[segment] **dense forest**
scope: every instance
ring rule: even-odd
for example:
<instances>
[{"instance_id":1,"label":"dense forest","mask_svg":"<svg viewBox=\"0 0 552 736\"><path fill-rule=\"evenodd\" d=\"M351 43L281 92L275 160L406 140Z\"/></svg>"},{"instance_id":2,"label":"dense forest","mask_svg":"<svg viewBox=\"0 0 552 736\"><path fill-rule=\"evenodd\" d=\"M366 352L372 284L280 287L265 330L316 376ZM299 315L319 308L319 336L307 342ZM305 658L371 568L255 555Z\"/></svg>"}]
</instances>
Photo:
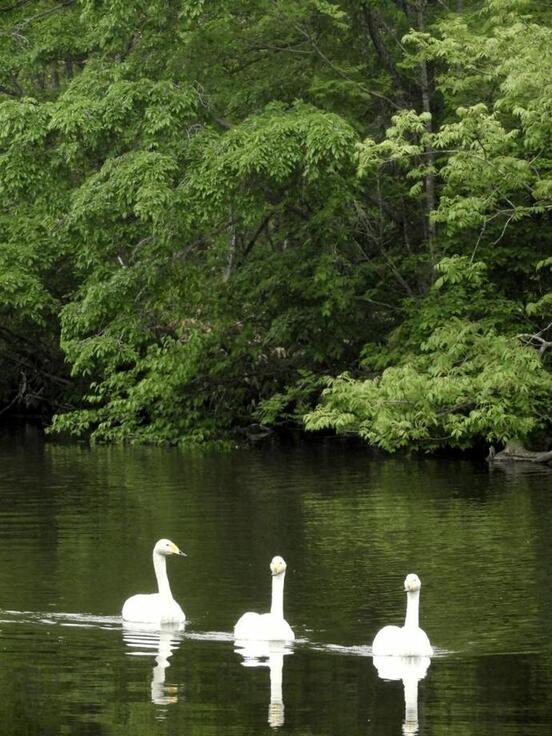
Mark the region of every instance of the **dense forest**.
<instances>
[{"instance_id":1,"label":"dense forest","mask_svg":"<svg viewBox=\"0 0 552 736\"><path fill-rule=\"evenodd\" d=\"M384 449L460 447L546 437L552 401L552 366L547 350L552 344L552 6L544 0L0 0L0 412L39 414L51 432L108 441L184 443L250 436L290 426L352 434Z\"/></svg>"}]
</instances>

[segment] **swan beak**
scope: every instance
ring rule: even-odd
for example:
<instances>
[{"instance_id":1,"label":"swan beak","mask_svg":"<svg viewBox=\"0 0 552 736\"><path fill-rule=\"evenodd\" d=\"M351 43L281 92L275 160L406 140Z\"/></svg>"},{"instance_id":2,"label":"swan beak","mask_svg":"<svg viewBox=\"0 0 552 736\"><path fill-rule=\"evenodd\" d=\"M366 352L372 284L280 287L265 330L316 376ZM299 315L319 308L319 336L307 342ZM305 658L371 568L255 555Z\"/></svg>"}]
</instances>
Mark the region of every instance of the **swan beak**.
<instances>
[{"instance_id":1,"label":"swan beak","mask_svg":"<svg viewBox=\"0 0 552 736\"><path fill-rule=\"evenodd\" d=\"M179 550L178 553L178 555L183 557L187 557L186 553L182 552L184 551Z\"/></svg>"}]
</instances>

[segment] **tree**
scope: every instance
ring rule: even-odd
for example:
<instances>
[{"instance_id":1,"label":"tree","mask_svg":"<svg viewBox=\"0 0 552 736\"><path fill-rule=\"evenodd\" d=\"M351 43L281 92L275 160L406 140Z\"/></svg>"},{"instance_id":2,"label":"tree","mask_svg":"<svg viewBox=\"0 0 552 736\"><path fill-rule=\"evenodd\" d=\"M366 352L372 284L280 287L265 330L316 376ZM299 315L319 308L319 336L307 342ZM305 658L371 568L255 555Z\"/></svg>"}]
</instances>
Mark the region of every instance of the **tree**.
<instances>
[{"instance_id":1,"label":"tree","mask_svg":"<svg viewBox=\"0 0 552 736\"><path fill-rule=\"evenodd\" d=\"M436 25L436 34L412 32L406 42L415 44L416 56L440 66L437 87L448 107L458 105L432 132L425 124L429 113L408 111L397 114L383 141L365 140L360 151L361 172L375 179L393 163L400 165L411 183L410 196L420 195L429 165L440 178L439 198L431 217L440 226L441 253L465 252L467 256L443 259L437 268L438 278L424 298L404 302L408 315L399 330L391 333L386 349L369 347L365 351L374 366L388 366L378 378L358 380L345 376L331 382L319 407L305 418L308 429L328 427L354 432L390 450L405 445L433 448L443 445L466 447L481 439L503 442L526 438L534 429L547 425L549 374L539 356L526 345L539 347L541 355L547 346L549 288L545 274L550 262L542 257L549 249L550 238L547 146L550 134L548 119L549 91L544 81L551 71L549 51L550 29L545 23L519 16L519 9L530 3L488 2L482 12L447 19ZM531 328L531 317L544 316L546 321ZM480 282L484 270L493 285ZM441 294L446 283L448 295Z\"/></svg>"},{"instance_id":2,"label":"tree","mask_svg":"<svg viewBox=\"0 0 552 736\"><path fill-rule=\"evenodd\" d=\"M506 302L496 304L496 293L486 281L485 269L482 263L468 264L457 258L441 262L438 269L442 275L435 283L409 331L404 324L392 341L393 350L385 357L393 362L377 377L353 380L346 374L330 381L321 402L312 413L306 415L307 429L333 428L339 432L358 434L371 443L391 451L407 446L431 451L443 446L467 448L481 441L503 444L515 438L527 438L534 430L545 426L551 400L552 378L533 348L521 345L516 336L506 336L497 329L512 307ZM481 316L491 304L495 309L493 316ZM368 361L381 357L371 354Z\"/></svg>"},{"instance_id":3,"label":"tree","mask_svg":"<svg viewBox=\"0 0 552 736\"><path fill-rule=\"evenodd\" d=\"M297 423L314 405L327 376L350 375L349 388L387 369L414 367L430 384L430 360L455 354L450 335L464 334L465 384L478 378L473 344L493 361L503 349L510 366L528 360L536 397L521 412L537 426L548 357L542 352L544 374L530 362L527 336L516 344L514 335L549 337L545 328L550 322L548 108L550 13L536 2L463 2L449 12L445 3L422 0L280 0L163 1L15 0L0 12L0 126L0 313L10 330L0 334L0 395L4 408L31 403L56 414L52 428L103 440L192 442ZM463 445L481 436L504 436L510 431L494 414L453 441Z\"/></svg>"}]
</instances>

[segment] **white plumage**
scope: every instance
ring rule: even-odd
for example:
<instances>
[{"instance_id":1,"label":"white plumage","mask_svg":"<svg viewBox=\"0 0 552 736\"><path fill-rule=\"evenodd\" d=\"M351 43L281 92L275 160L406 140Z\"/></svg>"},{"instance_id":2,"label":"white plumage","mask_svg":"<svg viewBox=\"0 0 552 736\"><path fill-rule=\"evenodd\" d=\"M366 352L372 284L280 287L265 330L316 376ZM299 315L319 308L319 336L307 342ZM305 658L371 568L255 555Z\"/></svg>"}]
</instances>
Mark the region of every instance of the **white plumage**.
<instances>
[{"instance_id":1,"label":"white plumage","mask_svg":"<svg viewBox=\"0 0 552 736\"><path fill-rule=\"evenodd\" d=\"M404 627L387 625L377 633L372 645L373 655L406 656L431 656L433 652L428 636L419 626L419 601L421 582L417 574L408 574L404 582L404 589L407 593L407 607Z\"/></svg>"},{"instance_id":2,"label":"white plumage","mask_svg":"<svg viewBox=\"0 0 552 736\"><path fill-rule=\"evenodd\" d=\"M270 564L272 579L272 597L270 613L260 614L253 612L244 613L234 627L234 636L236 640L266 640L293 641L295 637L294 632L284 618L283 609L283 598L286 564L283 558L275 555Z\"/></svg>"},{"instance_id":3,"label":"white plumage","mask_svg":"<svg viewBox=\"0 0 552 736\"><path fill-rule=\"evenodd\" d=\"M123 606L122 613L123 620L127 622L155 624L184 622L186 618L182 609L172 596L166 569L166 557L170 555L187 556L174 543L167 539L160 539L155 545L153 551L153 564L158 586L158 593L150 594L136 594L126 600Z\"/></svg>"}]
</instances>

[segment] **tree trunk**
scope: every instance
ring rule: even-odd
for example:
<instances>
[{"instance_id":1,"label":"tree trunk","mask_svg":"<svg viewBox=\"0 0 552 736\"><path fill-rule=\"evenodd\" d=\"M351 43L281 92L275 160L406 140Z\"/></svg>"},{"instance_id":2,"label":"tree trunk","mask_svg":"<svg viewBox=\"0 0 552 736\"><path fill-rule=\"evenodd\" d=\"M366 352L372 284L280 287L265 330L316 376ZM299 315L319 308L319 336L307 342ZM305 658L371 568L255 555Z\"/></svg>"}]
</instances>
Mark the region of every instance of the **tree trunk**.
<instances>
[{"instance_id":1,"label":"tree trunk","mask_svg":"<svg viewBox=\"0 0 552 736\"><path fill-rule=\"evenodd\" d=\"M430 254L431 262L434 263L435 224L431 218L431 213L434 211L436 203L435 184L434 163L435 159L434 150L430 141L428 141L426 148L428 172L425 176L425 195L427 215L427 228L428 246ZM420 63L420 83L423 112L431 115L431 86L426 59L422 59ZM418 31L424 34L425 30L425 18L426 0L418 0L415 6L416 10ZM430 117L426 122L426 130L430 136L433 131L432 121Z\"/></svg>"},{"instance_id":2,"label":"tree trunk","mask_svg":"<svg viewBox=\"0 0 552 736\"><path fill-rule=\"evenodd\" d=\"M57 62L53 62L52 67L52 86L55 91L59 90L60 83L60 79L59 74Z\"/></svg>"},{"instance_id":3,"label":"tree trunk","mask_svg":"<svg viewBox=\"0 0 552 736\"><path fill-rule=\"evenodd\" d=\"M395 95L398 103L401 108L408 107L403 86L403 80L390 52L385 43L382 32L383 24L376 9L363 3L360 14L360 21L364 31L365 35L369 37L381 63L393 80L395 89Z\"/></svg>"}]
</instances>

